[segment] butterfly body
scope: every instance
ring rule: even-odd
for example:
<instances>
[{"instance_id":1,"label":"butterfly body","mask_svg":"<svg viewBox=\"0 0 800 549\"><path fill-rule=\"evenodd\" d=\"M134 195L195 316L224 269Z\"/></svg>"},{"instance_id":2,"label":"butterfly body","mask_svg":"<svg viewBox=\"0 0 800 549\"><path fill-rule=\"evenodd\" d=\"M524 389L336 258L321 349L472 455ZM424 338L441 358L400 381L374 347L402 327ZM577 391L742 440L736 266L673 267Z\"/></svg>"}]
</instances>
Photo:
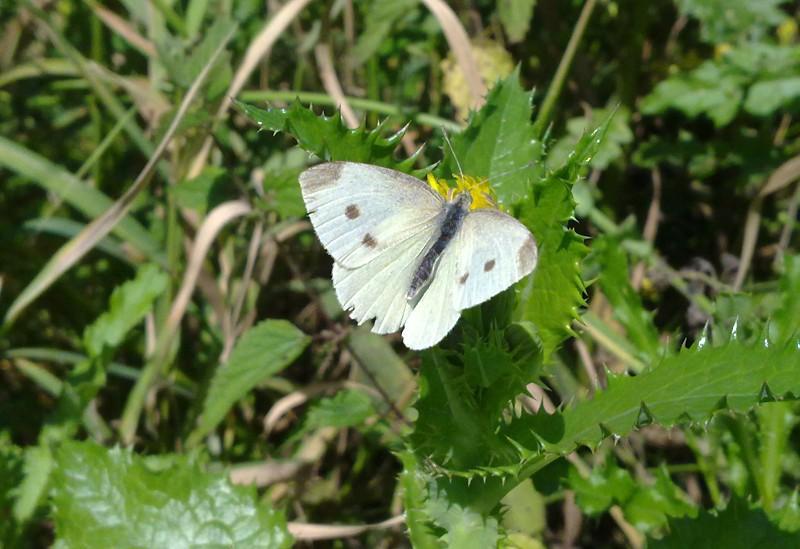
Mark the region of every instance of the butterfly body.
<instances>
[{"instance_id":1,"label":"butterfly body","mask_svg":"<svg viewBox=\"0 0 800 549\"><path fill-rule=\"evenodd\" d=\"M331 162L312 167L300 175L300 185L311 221L323 245L334 260L332 279L339 303L360 324L374 318L373 332L390 333L403 329L403 342L411 349L423 349L438 343L454 326L463 310L485 301L532 272L537 262L538 252L534 238L528 230L514 218L494 208L487 207L475 209L476 197L468 192L449 192L444 196L422 181L397 171L370 165L351 162Z\"/></svg>"}]
</instances>

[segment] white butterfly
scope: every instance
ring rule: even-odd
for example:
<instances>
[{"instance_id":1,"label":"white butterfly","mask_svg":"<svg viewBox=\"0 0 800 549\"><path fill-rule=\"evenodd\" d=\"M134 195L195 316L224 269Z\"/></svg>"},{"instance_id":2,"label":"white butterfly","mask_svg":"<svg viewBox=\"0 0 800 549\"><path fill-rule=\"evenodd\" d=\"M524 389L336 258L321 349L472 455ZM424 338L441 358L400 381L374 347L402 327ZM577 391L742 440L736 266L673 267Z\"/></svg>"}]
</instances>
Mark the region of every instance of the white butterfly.
<instances>
[{"instance_id":1,"label":"white butterfly","mask_svg":"<svg viewBox=\"0 0 800 549\"><path fill-rule=\"evenodd\" d=\"M538 250L533 236L521 222L493 207L470 208L474 205L490 205L481 196L467 189L450 189L445 198L426 183L404 173L372 165L350 162L333 162L317 165L303 172L299 178L303 197L313 226L322 244L334 260L332 279L339 302L359 324L374 318L373 332L383 334L395 332L403 327L403 342L410 350L432 347L447 335L459 319L461 311L484 302L532 272L537 264Z\"/></svg>"}]
</instances>

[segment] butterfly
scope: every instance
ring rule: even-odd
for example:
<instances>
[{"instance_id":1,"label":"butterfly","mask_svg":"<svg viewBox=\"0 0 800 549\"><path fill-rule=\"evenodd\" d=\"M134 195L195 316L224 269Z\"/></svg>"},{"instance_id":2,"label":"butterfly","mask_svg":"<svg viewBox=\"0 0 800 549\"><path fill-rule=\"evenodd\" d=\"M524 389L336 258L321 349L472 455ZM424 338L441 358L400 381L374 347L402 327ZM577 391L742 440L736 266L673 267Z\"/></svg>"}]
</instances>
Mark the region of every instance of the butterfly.
<instances>
[{"instance_id":1,"label":"butterfly","mask_svg":"<svg viewBox=\"0 0 800 549\"><path fill-rule=\"evenodd\" d=\"M399 171L357 162L330 162L317 165L302 172L299 177L302 195L312 224L321 243L333 259L332 281L339 303L359 325L374 318L372 331L381 335L401 331L403 342L409 349L420 350L433 346L444 338L456 324L462 311L486 301L531 273L537 265L538 249L534 237L522 223L496 208L487 182L466 176L456 176L457 187L453 188L429 175L427 183Z\"/></svg>"}]
</instances>

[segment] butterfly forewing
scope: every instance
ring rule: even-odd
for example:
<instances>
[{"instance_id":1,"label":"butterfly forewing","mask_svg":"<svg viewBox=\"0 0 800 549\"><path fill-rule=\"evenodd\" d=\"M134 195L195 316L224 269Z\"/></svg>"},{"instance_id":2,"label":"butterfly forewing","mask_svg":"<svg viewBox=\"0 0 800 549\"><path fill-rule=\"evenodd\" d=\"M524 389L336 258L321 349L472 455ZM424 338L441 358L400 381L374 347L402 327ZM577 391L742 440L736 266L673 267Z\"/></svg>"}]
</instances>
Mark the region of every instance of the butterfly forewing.
<instances>
[{"instance_id":1,"label":"butterfly forewing","mask_svg":"<svg viewBox=\"0 0 800 549\"><path fill-rule=\"evenodd\" d=\"M458 246L453 249L458 254L456 275L450 282L453 288L454 306L459 310L470 308L487 300L504 290L532 272L536 266L538 258L538 251L534 238L528 229L516 219L498 210L486 208L473 211L465 218L460 230Z\"/></svg>"},{"instance_id":2,"label":"butterfly forewing","mask_svg":"<svg viewBox=\"0 0 800 549\"><path fill-rule=\"evenodd\" d=\"M441 214L444 202L442 198L420 180L399 172L365 164L346 162L333 162L318 165L303 172L300 176L301 191L313 225L320 241L337 263L351 269L367 264L386 251L436 225L437 217Z\"/></svg>"}]
</instances>

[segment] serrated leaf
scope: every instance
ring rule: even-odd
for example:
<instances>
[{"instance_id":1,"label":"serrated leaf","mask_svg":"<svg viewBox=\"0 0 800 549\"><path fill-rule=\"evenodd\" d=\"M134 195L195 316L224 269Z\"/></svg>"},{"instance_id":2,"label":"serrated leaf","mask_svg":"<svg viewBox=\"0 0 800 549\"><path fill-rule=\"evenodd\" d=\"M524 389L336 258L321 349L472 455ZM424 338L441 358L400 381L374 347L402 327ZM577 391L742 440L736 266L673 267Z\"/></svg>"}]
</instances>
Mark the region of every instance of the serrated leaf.
<instances>
[{"instance_id":1,"label":"serrated leaf","mask_svg":"<svg viewBox=\"0 0 800 549\"><path fill-rule=\"evenodd\" d=\"M498 0L497 9L499 18L508 37L509 42L514 43L522 41L529 29L533 16L533 11L536 4L536 0Z\"/></svg>"},{"instance_id":2,"label":"serrated leaf","mask_svg":"<svg viewBox=\"0 0 800 549\"><path fill-rule=\"evenodd\" d=\"M588 251L581 237L571 230L564 228L574 211L574 203L569 182L553 177L534 186L532 205L523 208L520 218L531 230L537 240L539 261L531 281L523 287L519 310L522 317L533 322L537 328L542 341L545 361L570 332L570 324L578 316L578 308L584 304L583 296L584 286L580 276L580 263Z\"/></svg>"},{"instance_id":3,"label":"serrated leaf","mask_svg":"<svg viewBox=\"0 0 800 549\"><path fill-rule=\"evenodd\" d=\"M42 499L46 491L50 474L53 468L53 457L49 447L41 446L32 446L25 449L23 467L24 478L15 491L15 500L13 508L13 516L18 523L24 523L31 518Z\"/></svg>"},{"instance_id":4,"label":"serrated leaf","mask_svg":"<svg viewBox=\"0 0 800 549\"><path fill-rule=\"evenodd\" d=\"M466 549L481 549L489 547L496 547L498 542L498 524L496 519L492 517L486 517L466 507L453 503L445 492L438 487L435 482L429 482L428 487L428 493L424 508L427 515L433 519L438 527L444 528L446 532L440 539L446 547L456 547Z\"/></svg>"},{"instance_id":5,"label":"serrated leaf","mask_svg":"<svg viewBox=\"0 0 800 549\"><path fill-rule=\"evenodd\" d=\"M283 516L257 497L253 487L233 486L224 473L211 474L204 471L184 456L162 455L155 459L146 459L120 448L108 450L91 442L69 441L59 449L52 484L53 517L56 529L57 542L60 547L266 547L289 547L291 542Z\"/></svg>"},{"instance_id":6,"label":"serrated leaf","mask_svg":"<svg viewBox=\"0 0 800 549\"><path fill-rule=\"evenodd\" d=\"M587 478L582 477L574 467L570 469L567 479L568 486L575 492L576 502L581 509L590 516L596 516L604 512L613 504L628 501L636 490L636 482L627 470L619 468L615 463L611 462L604 467L594 467Z\"/></svg>"},{"instance_id":7,"label":"serrated leaf","mask_svg":"<svg viewBox=\"0 0 800 549\"><path fill-rule=\"evenodd\" d=\"M613 114L610 124L601 145L591 160L592 167L599 169L604 169L623 154L623 146L632 142L634 137L629 125L630 111L625 107L620 107L615 110L605 109L593 109L590 118L584 117L571 118L567 123L567 135L556 142L548 151L547 160L548 167L554 168L564 163L580 138L592 129L600 125Z\"/></svg>"},{"instance_id":8,"label":"serrated leaf","mask_svg":"<svg viewBox=\"0 0 800 549\"><path fill-rule=\"evenodd\" d=\"M542 153L541 142L537 140L531 119L532 107L532 92L524 91L519 82L519 68L493 87L480 110L471 115L467 128L452 138L453 152L446 148L444 159L437 173L446 179L459 172L459 164L465 175L487 178L501 203L510 207L528 198L530 193L530 184L536 172L535 165Z\"/></svg>"},{"instance_id":9,"label":"serrated leaf","mask_svg":"<svg viewBox=\"0 0 800 549\"><path fill-rule=\"evenodd\" d=\"M362 127L350 130L344 123L339 112L332 116L318 115L297 101L286 109L272 108L262 109L237 101L237 106L262 129L288 133L296 139L300 147L326 161L344 161L361 162L386 167L405 172L411 172L417 155L401 161L395 158L394 152L406 130L402 130L388 137L382 137L382 126L369 131Z\"/></svg>"},{"instance_id":10,"label":"serrated leaf","mask_svg":"<svg viewBox=\"0 0 800 549\"><path fill-rule=\"evenodd\" d=\"M311 407L308 413L305 424L305 429L314 429L329 426L343 428L356 426L375 413L370 397L362 391L356 390L345 390L338 393L333 397L321 399Z\"/></svg>"},{"instance_id":11,"label":"serrated leaf","mask_svg":"<svg viewBox=\"0 0 800 549\"><path fill-rule=\"evenodd\" d=\"M285 368L299 356L310 342L310 338L288 321L269 319L257 324L242 335L233 350L227 363L218 367L211 381L196 428L190 436L187 444L192 445L213 429L235 403L261 382Z\"/></svg>"},{"instance_id":12,"label":"serrated leaf","mask_svg":"<svg viewBox=\"0 0 800 549\"><path fill-rule=\"evenodd\" d=\"M738 340L733 340L723 346L688 349L664 359L659 366L637 376L621 378L607 389L596 394L592 400L583 401L564 411L551 415L541 414L514 419L507 434L524 446L535 448L539 439L544 439L547 452L568 453L581 443L602 441L608 431L623 436L636 426L644 402L655 423L668 427L689 417L696 421L706 420L721 407L737 411L746 411L759 403L759 390L766 381L776 395L800 394L800 350L793 344L768 347L748 345ZM530 433L537 433L535 440Z\"/></svg>"},{"instance_id":13,"label":"serrated leaf","mask_svg":"<svg viewBox=\"0 0 800 549\"><path fill-rule=\"evenodd\" d=\"M763 510L749 505L738 498L733 498L723 511L702 512L696 519L677 519L669 522L669 533L662 540L651 540L648 546L657 549L682 549L692 547L706 547L711 539L714 546L729 549L750 549L756 547L767 547L776 549L797 547L800 542L800 536L780 530L777 526L770 522Z\"/></svg>"},{"instance_id":14,"label":"serrated leaf","mask_svg":"<svg viewBox=\"0 0 800 549\"><path fill-rule=\"evenodd\" d=\"M147 264L139 269L135 278L125 283L114 290L109 301L109 309L84 331L84 343L88 356L92 358L101 356L105 350L112 350L121 344L126 334L143 319L145 315L151 308L154 301L166 288L169 278L158 267L152 264Z\"/></svg>"}]
</instances>

